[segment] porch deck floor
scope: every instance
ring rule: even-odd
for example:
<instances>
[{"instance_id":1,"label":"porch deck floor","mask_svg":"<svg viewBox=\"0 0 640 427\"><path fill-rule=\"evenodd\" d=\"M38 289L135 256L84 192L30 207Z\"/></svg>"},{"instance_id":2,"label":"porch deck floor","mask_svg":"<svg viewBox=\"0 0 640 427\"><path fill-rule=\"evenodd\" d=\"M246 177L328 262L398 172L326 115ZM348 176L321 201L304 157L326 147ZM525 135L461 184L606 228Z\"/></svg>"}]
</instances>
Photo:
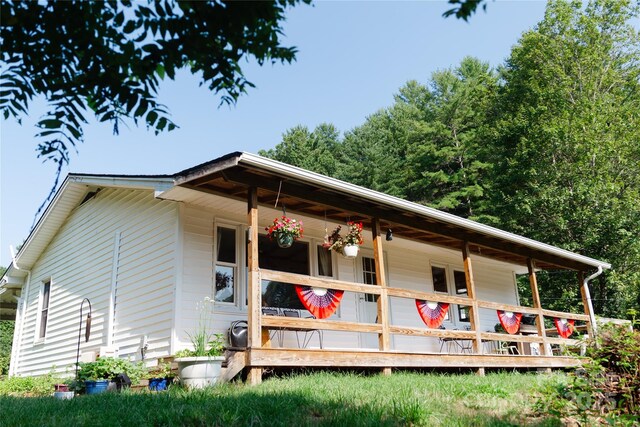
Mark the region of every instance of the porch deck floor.
<instances>
[{"instance_id":1,"label":"porch deck floor","mask_svg":"<svg viewBox=\"0 0 640 427\"><path fill-rule=\"evenodd\" d=\"M354 350L336 349L297 349L275 348L252 348L246 350L246 367L333 367L374 368L378 367L405 368L559 368L578 367L584 362L585 358L563 356L481 354L456 354L422 353L395 351L382 351L363 349Z\"/></svg>"}]
</instances>

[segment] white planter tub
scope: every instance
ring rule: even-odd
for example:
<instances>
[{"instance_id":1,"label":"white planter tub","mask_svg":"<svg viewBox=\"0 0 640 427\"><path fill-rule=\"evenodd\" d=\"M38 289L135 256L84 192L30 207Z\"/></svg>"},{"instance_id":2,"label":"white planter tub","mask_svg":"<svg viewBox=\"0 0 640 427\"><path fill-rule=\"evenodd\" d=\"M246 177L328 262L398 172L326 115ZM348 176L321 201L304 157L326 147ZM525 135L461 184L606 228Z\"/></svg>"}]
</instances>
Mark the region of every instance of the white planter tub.
<instances>
[{"instance_id":1,"label":"white planter tub","mask_svg":"<svg viewBox=\"0 0 640 427\"><path fill-rule=\"evenodd\" d=\"M204 356L200 357L190 357L176 358L175 360L178 364L178 375L182 384L189 388L202 388L216 384L221 372L221 367L224 357L220 356Z\"/></svg>"}]
</instances>

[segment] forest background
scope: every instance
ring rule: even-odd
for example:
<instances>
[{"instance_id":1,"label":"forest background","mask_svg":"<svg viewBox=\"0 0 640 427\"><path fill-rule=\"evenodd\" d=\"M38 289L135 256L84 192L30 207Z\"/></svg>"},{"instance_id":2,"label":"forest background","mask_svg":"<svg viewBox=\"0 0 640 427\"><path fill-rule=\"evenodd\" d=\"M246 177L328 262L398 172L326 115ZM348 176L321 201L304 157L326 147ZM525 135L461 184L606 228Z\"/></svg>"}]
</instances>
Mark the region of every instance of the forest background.
<instances>
[{"instance_id":1,"label":"forest background","mask_svg":"<svg viewBox=\"0 0 640 427\"><path fill-rule=\"evenodd\" d=\"M466 57L455 67L433 73L428 83L410 81L400 88L392 105L370 115L363 124L342 134L332 123L323 123L312 129L301 125L287 130L277 147L259 153L274 159L432 207L611 263L613 267L590 284L595 313L602 316L624 318L635 316L640 308L640 41L637 27L639 6L620 1L591 2L585 9L581 2L550 1L543 20L533 29L523 34L504 64L496 69L475 58ZM549 309L579 312L582 304L575 272L542 272L539 277L542 304ZM524 304L531 303L528 282L523 281L519 290Z\"/></svg>"}]
</instances>

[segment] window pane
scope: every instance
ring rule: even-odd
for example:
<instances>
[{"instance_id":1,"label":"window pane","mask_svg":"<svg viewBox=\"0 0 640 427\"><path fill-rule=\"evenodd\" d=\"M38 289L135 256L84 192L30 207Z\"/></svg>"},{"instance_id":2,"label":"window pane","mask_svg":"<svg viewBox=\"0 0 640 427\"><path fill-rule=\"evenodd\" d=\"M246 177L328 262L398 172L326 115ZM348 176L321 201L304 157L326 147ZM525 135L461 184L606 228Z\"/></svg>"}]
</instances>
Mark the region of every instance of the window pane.
<instances>
[{"instance_id":1,"label":"window pane","mask_svg":"<svg viewBox=\"0 0 640 427\"><path fill-rule=\"evenodd\" d=\"M447 293L448 291L446 276L446 269L439 267L432 267L432 273L434 289L435 292L440 292Z\"/></svg>"},{"instance_id":2,"label":"window pane","mask_svg":"<svg viewBox=\"0 0 640 427\"><path fill-rule=\"evenodd\" d=\"M49 305L50 293L50 282L46 282L44 285L43 290L43 300L42 309L44 310L48 309Z\"/></svg>"},{"instance_id":3,"label":"window pane","mask_svg":"<svg viewBox=\"0 0 640 427\"><path fill-rule=\"evenodd\" d=\"M306 275L310 275L309 260L309 243L297 241L289 248L280 248L276 242L272 241L264 235L259 235L259 264L260 268ZM262 281L262 306L283 308L304 309L304 307L300 301L293 285L274 281Z\"/></svg>"},{"instance_id":4,"label":"window pane","mask_svg":"<svg viewBox=\"0 0 640 427\"><path fill-rule=\"evenodd\" d=\"M48 310L43 310L41 314L40 332L39 336L40 338L44 338L45 337L47 322L48 314Z\"/></svg>"},{"instance_id":5,"label":"window pane","mask_svg":"<svg viewBox=\"0 0 640 427\"><path fill-rule=\"evenodd\" d=\"M215 301L233 303L234 301L234 293L235 271L235 267L220 266L216 266L215 300Z\"/></svg>"},{"instance_id":6,"label":"window pane","mask_svg":"<svg viewBox=\"0 0 640 427\"><path fill-rule=\"evenodd\" d=\"M217 227L217 244L216 248L217 252L217 260L220 262L225 262L235 264L236 262L236 241L235 236L236 230L231 228Z\"/></svg>"},{"instance_id":7,"label":"window pane","mask_svg":"<svg viewBox=\"0 0 640 427\"><path fill-rule=\"evenodd\" d=\"M310 275L309 264L309 243L297 241L289 248L280 248L276 242L272 241L264 235L259 236L259 267L261 268L306 275Z\"/></svg>"},{"instance_id":8,"label":"window pane","mask_svg":"<svg viewBox=\"0 0 640 427\"><path fill-rule=\"evenodd\" d=\"M470 322L469 315L469 307L465 306L462 306L458 305L458 308L459 318L461 322Z\"/></svg>"},{"instance_id":9,"label":"window pane","mask_svg":"<svg viewBox=\"0 0 640 427\"><path fill-rule=\"evenodd\" d=\"M364 257L362 258L363 272L363 284L369 284L374 285L376 284L375 267L375 262L373 258Z\"/></svg>"},{"instance_id":10,"label":"window pane","mask_svg":"<svg viewBox=\"0 0 640 427\"><path fill-rule=\"evenodd\" d=\"M45 336L48 317L48 311L50 296L50 282L46 282L43 286L42 295L42 309L40 317L40 325L39 338L44 338Z\"/></svg>"},{"instance_id":11,"label":"window pane","mask_svg":"<svg viewBox=\"0 0 640 427\"><path fill-rule=\"evenodd\" d=\"M457 295L458 294L467 294L466 281L466 277L464 272L462 271L454 271L454 278L456 290Z\"/></svg>"},{"instance_id":12,"label":"window pane","mask_svg":"<svg viewBox=\"0 0 640 427\"><path fill-rule=\"evenodd\" d=\"M317 248L318 275L322 276L333 277L332 267L332 263L331 252L326 248L321 245L318 245Z\"/></svg>"},{"instance_id":13,"label":"window pane","mask_svg":"<svg viewBox=\"0 0 640 427\"><path fill-rule=\"evenodd\" d=\"M295 291L295 287L292 285L275 281L270 281L262 280L262 306L267 307L287 308L298 309L305 309Z\"/></svg>"}]
</instances>

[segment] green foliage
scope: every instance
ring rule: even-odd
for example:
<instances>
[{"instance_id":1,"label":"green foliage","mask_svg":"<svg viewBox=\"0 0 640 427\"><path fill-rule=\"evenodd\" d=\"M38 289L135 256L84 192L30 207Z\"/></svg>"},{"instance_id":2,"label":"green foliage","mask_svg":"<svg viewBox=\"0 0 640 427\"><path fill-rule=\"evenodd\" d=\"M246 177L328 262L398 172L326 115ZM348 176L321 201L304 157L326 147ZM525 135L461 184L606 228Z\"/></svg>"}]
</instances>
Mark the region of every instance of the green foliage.
<instances>
[{"instance_id":1,"label":"green foliage","mask_svg":"<svg viewBox=\"0 0 640 427\"><path fill-rule=\"evenodd\" d=\"M537 403L537 411L545 413L551 413L560 417L577 417L586 425L599 418L617 425L636 425L640 420L640 338L640 332L636 332L614 325L603 325L596 341L591 343L587 350L587 354L591 359L586 365L571 375L569 382L547 389Z\"/></svg>"},{"instance_id":2,"label":"green foliage","mask_svg":"<svg viewBox=\"0 0 640 427\"><path fill-rule=\"evenodd\" d=\"M592 295L596 312L606 316L623 315L627 308L637 304L640 288L640 203L640 96L640 37L630 21L638 18L638 8L627 1L592 1L583 9L582 3L558 1L549 3L544 19L535 29L524 34L502 70L503 88L498 100L494 151L491 202L500 227L574 251L611 262L614 268L592 283ZM564 295L556 307L561 308L577 304L578 300L576 276L550 275L539 280L543 300L557 297L558 289L572 289L572 295Z\"/></svg>"},{"instance_id":3,"label":"green foliage","mask_svg":"<svg viewBox=\"0 0 640 427\"><path fill-rule=\"evenodd\" d=\"M214 301L206 296L203 301L197 303L197 309L199 316L198 325L193 333L187 333L190 339L193 348L180 350L176 353L176 357L213 356L219 356L223 354L224 350L224 338L222 334L214 334L210 332L212 325L212 317Z\"/></svg>"},{"instance_id":4,"label":"green foliage","mask_svg":"<svg viewBox=\"0 0 640 427\"><path fill-rule=\"evenodd\" d=\"M61 379L50 374L39 377L21 377L13 376L0 381L0 396L50 396L54 390L54 384L62 383Z\"/></svg>"},{"instance_id":5,"label":"green foliage","mask_svg":"<svg viewBox=\"0 0 640 427\"><path fill-rule=\"evenodd\" d=\"M202 335L197 337L199 341L195 342L192 336L192 342L194 345L194 349L184 349L176 352L175 357L184 357L207 356L213 357L214 356L221 356L224 352L225 342L223 334L210 334L206 336ZM206 341L201 341L200 338L208 340Z\"/></svg>"},{"instance_id":6,"label":"green foliage","mask_svg":"<svg viewBox=\"0 0 640 427\"><path fill-rule=\"evenodd\" d=\"M118 374L123 373L127 375L131 380L133 384L136 384L145 376L146 370L142 362L131 362L125 359L114 357L101 357L94 362L80 363L80 368L78 372L78 381L106 379L112 380Z\"/></svg>"},{"instance_id":7,"label":"green foliage","mask_svg":"<svg viewBox=\"0 0 640 427\"><path fill-rule=\"evenodd\" d=\"M156 132L169 131L176 127L169 117L168 109L157 101L158 82L166 77L174 79L178 70L185 69L201 77L201 84L220 94L223 103L235 103L239 96L254 86L244 75L241 65L243 59L255 58L259 64L294 61L296 49L281 46L282 26L286 9L297 4L300 0L282 0L267 2L149 0L145 1L122 0L90 2L79 0L52 2L26 2L2 1L0 36L2 43L0 110L4 118L13 117L19 120L28 115L31 101L38 96L44 96L49 109L38 123L38 155L58 163L58 176L63 165L69 162L70 151L83 141L83 126L88 123L87 114L93 114L98 121L112 123L116 135L122 121L141 122Z\"/></svg>"},{"instance_id":8,"label":"green foliage","mask_svg":"<svg viewBox=\"0 0 640 427\"><path fill-rule=\"evenodd\" d=\"M613 268L590 283L595 312L605 317L624 317L628 309L640 309L640 94L640 35L632 23L640 18L639 7L628 0L592 0L587 4L557 0L549 2L544 20L523 35L498 73L476 58L464 58L458 66L433 73L427 84L410 81L398 91L393 105L369 116L364 123L339 138L333 126L329 145L318 145L305 127L286 132L281 144L263 154L282 161L478 221L575 252L610 262ZM580 284L574 272L542 272L537 276L543 307L563 311L581 310ZM530 299L530 286L525 280L518 286L524 303Z\"/></svg>"},{"instance_id":9,"label":"green foliage","mask_svg":"<svg viewBox=\"0 0 640 427\"><path fill-rule=\"evenodd\" d=\"M13 321L0 321L0 377L7 374L9 369L12 345L15 322Z\"/></svg>"}]
</instances>

